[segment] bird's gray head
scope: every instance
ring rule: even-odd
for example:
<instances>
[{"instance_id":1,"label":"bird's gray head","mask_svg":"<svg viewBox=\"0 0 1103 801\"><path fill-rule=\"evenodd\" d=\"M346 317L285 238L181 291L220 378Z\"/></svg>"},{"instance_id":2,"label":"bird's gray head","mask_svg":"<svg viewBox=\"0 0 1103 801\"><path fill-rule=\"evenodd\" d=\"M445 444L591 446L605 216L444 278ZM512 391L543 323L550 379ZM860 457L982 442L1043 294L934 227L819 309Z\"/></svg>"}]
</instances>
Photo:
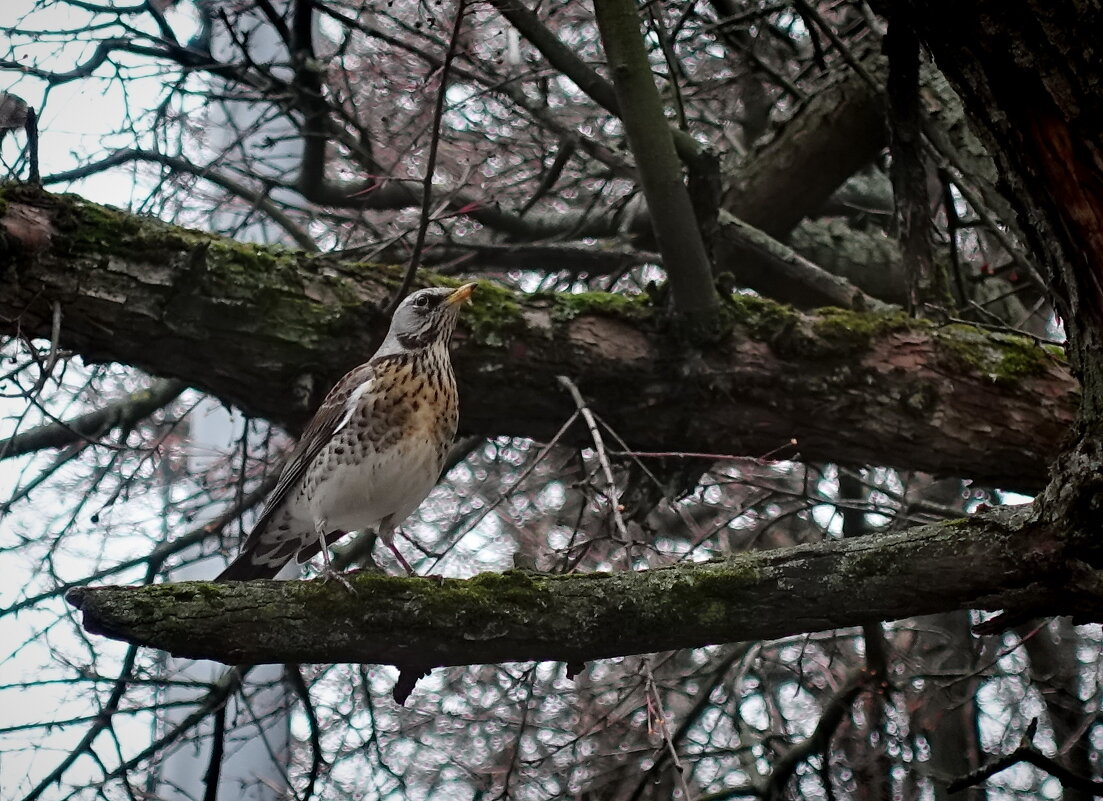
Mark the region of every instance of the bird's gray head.
<instances>
[{"instance_id":1,"label":"bird's gray head","mask_svg":"<svg viewBox=\"0 0 1103 801\"><path fill-rule=\"evenodd\" d=\"M395 311L387 336L376 355L385 355L397 352L422 349L438 342L446 344L454 330L460 309L473 292L476 283L469 283L456 289L445 287L432 287L419 290L406 297Z\"/></svg>"}]
</instances>

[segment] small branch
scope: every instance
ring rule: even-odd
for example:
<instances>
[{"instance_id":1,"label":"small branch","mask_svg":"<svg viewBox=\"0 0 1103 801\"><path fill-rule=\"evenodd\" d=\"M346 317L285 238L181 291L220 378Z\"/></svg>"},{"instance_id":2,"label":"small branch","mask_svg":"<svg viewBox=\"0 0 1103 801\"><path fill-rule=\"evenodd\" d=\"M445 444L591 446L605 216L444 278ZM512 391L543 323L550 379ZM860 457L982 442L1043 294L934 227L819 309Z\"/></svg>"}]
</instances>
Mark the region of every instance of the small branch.
<instances>
[{"instance_id":1,"label":"small branch","mask_svg":"<svg viewBox=\"0 0 1103 801\"><path fill-rule=\"evenodd\" d=\"M523 5L521 0L491 0L492 4L530 44L538 50L553 67L567 77L598 105L615 116L622 117L615 87L593 69L576 51L561 40L541 22L538 16ZM668 125L678 155L688 164L701 157L702 147L688 132Z\"/></svg>"},{"instance_id":2,"label":"small branch","mask_svg":"<svg viewBox=\"0 0 1103 801\"><path fill-rule=\"evenodd\" d=\"M25 123L25 130L27 137L28 182L35 185L41 185L39 158L39 133L37 111L33 108L28 108Z\"/></svg>"},{"instance_id":3,"label":"small branch","mask_svg":"<svg viewBox=\"0 0 1103 801\"><path fill-rule=\"evenodd\" d=\"M179 380L156 380L149 388L137 391L101 408L70 420L53 422L0 441L0 460L11 458L49 448L59 448L81 441L92 441L111 429L117 427L128 427L171 402L183 392L187 385Z\"/></svg>"},{"instance_id":4,"label":"small branch","mask_svg":"<svg viewBox=\"0 0 1103 801\"><path fill-rule=\"evenodd\" d=\"M867 294L843 278L828 272L762 231L721 209L719 217L721 235L729 245L737 246L740 252L751 252L757 257L769 263L773 272L784 280L802 286L810 294L819 299L821 304L847 308L885 311L892 307Z\"/></svg>"},{"instance_id":5,"label":"small branch","mask_svg":"<svg viewBox=\"0 0 1103 801\"><path fill-rule=\"evenodd\" d=\"M790 749L775 765L763 798L772 801L785 798L785 789L799 765L810 757L819 754L826 760L831 740L857 696L866 689L867 677L865 673L858 673L828 702L812 735Z\"/></svg>"},{"instance_id":6,"label":"small branch","mask_svg":"<svg viewBox=\"0 0 1103 801\"><path fill-rule=\"evenodd\" d=\"M70 766L89 751L99 734L112 725L112 718L118 710L130 681L135 667L137 648L133 646L127 650L120 673L113 686L111 694L95 720L79 743L64 757L54 770L37 785L24 797L23 801L34 801L60 780Z\"/></svg>"},{"instance_id":7,"label":"small branch","mask_svg":"<svg viewBox=\"0 0 1103 801\"><path fill-rule=\"evenodd\" d=\"M682 792L682 797L688 801L693 801L693 796L685 779L685 769L680 759L666 719L666 711L662 702L661 694L657 686L650 662L650 657L644 660L645 688L648 709L654 709L654 716L674 773Z\"/></svg>"},{"instance_id":8,"label":"small branch","mask_svg":"<svg viewBox=\"0 0 1103 801\"><path fill-rule=\"evenodd\" d=\"M451 35L440 73L431 127L429 150L422 185L421 207L415 242L406 271L400 286L389 304L387 316L391 316L410 290L420 264L431 216L433 179L435 174L445 102L451 68L458 46L466 9L466 0L458 0Z\"/></svg>"},{"instance_id":9,"label":"small branch","mask_svg":"<svg viewBox=\"0 0 1103 801\"><path fill-rule=\"evenodd\" d=\"M891 171L903 261L908 278L908 307L912 314L922 316L924 308L946 306L949 299L944 269L935 262L930 239L930 202L927 186L927 170L923 160L922 114L919 97L920 80L919 71L920 46L918 36L904 15L893 14L885 41L885 47L889 57L888 89L890 142L892 157Z\"/></svg>"},{"instance_id":10,"label":"small branch","mask_svg":"<svg viewBox=\"0 0 1103 801\"><path fill-rule=\"evenodd\" d=\"M192 175L208 182L249 203L266 214L289 235L292 240L302 249L313 252L318 251L317 243L296 221L265 194L227 176L210 165L199 165L185 158L139 149L126 148L117 151L97 161L89 162L71 170L46 176L41 183L47 185L62 184L88 177L112 168L137 161L158 164L178 173Z\"/></svg>"},{"instance_id":11,"label":"small branch","mask_svg":"<svg viewBox=\"0 0 1103 801\"><path fill-rule=\"evenodd\" d=\"M309 801L314 796L317 780L324 762L321 738L321 729L315 708L310 697L309 689L303 676L301 666L289 663L285 668L285 673L288 682L302 703L308 721L310 733L309 739L312 757L307 787L298 801Z\"/></svg>"},{"instance_id":12,"label":"small branch","mask_svg":"<svg viewBox=\"0 0 1103 801\"><path fill-rule=\"evenodd\" d=\"M208 767L204 777L204 801L217 801L225 743L226 727L226 705L217 707L213 715L214 730L211 735L211 751L209 757Z\"/></svg>"},{"instance_id":13,"label":"small branch","mask_svg":"<svg viewBox=\"0 0 1103 801\"><path fill-rule=\"evenodd\" d=\"M587 405L576 385L567 376L557 376L559 382L571 395L588 428L606 483L605 494L611 510L617 532L628 553L628 567L630 570L632 560L629 535L621 511L620 495L600 430L592 412Z\"/></svg>"},{"instance_id":14,"label":"small branch","mask_svg":"<svg viewBox=\"0 0 1103 801\"><path fill-rule=\"evenodd\" d=\"M1012 752L986 765L971 773L956 779L947 786L947 792L956 793L968 787L982 783L997 773L1022 762L1026 762L1048 773L1058 780L1064 788L1103 797L1103 781L1096 781L1074 773L1053 759L1044 755L1031 745L1024 745Z\"/></svg>"}]
</instances>

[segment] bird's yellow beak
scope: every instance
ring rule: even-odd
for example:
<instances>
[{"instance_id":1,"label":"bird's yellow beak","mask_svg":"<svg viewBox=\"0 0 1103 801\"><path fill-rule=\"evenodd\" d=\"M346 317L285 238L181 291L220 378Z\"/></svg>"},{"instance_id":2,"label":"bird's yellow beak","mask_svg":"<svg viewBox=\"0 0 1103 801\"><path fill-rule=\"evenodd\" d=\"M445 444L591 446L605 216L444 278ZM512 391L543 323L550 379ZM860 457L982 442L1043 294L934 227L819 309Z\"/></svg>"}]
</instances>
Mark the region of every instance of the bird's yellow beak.
<instances>
[{"instance_id":1,"label":"bird's yellow beak","mask_svg":"<svg viewBox=\"0 0 1103 801\"><path fill-rule=\"evenodd\" d=\"M461 303L470 297L477 285L475 282L464 285L460 287L447 297L446 301L449 305L453 305Z\"/></svg>"}]
</instances>

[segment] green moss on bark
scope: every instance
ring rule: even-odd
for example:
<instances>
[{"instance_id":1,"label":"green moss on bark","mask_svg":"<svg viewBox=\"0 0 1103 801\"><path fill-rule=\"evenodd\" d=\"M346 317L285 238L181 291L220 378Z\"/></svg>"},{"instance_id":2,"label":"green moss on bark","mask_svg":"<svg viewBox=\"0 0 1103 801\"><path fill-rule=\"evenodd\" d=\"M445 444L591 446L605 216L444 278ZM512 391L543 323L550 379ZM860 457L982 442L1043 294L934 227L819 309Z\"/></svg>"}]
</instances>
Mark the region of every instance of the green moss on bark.
<instances>
[{"instance_id":1,"label":"green moss on bark","mask_svg":"<svg viewBox=\"0 0 1103 801\"><path fill-rule=\"evenodd\" d=\"M933 329L940 357L959 369L964 369L986 377L996 383L1013 384L1024 379L1043 375L1055 359L1064 360L1061 349L1051 346L1044 347L1029 338L1015 335L986 332L972 326L955 324Z\"/></svg>"},{"instance_id":2,"label":"green moss on bark","mask_svg":"<svg viewBox=\"0 0 1103 801\"><path fill-rule=\"evenodd\" d=\"M535 295L534 299L547 300L551 305L552 319L558 322L566 322L585 315L598 315L638 322L648 319L653 316L654 311L646 295L636 295L628 296L605 292L585 292L583 293L542 293Z\"/></svg>"},{"instance_id":3,"label":"green moss on bark","mask_svg":"<svg viewBox=\"0 0 1103 801\"><path fill-rule=\"evenodd\" d=\"M526 327L521 308L510 291L488 281L480 281L462 315L462 325L469 331L477 344L492 347L505 347L517 335L524 332ZM453 279L434 278L431 282L443 285L458 286L464 283Z\"/></svg>"}]
</instances>

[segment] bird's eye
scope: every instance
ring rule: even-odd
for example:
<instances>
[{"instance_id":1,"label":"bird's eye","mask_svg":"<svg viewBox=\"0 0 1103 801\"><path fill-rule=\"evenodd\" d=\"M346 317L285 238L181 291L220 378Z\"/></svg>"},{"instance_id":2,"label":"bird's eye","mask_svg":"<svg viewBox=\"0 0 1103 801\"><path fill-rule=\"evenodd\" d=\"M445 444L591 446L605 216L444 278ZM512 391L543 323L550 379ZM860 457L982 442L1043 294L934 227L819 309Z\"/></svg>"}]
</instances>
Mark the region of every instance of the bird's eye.
<instances>
[{"instance_id":1,"label":"bird's eye","mask_svg":"<svg viewBox=\"0 0 1103 801\"><path fill-rule=\"evenodd\" d=\"M413 300L414 307L423 308L429 305L429 298L425 295L420 295Z\"/></svg>"}]
</instances>

